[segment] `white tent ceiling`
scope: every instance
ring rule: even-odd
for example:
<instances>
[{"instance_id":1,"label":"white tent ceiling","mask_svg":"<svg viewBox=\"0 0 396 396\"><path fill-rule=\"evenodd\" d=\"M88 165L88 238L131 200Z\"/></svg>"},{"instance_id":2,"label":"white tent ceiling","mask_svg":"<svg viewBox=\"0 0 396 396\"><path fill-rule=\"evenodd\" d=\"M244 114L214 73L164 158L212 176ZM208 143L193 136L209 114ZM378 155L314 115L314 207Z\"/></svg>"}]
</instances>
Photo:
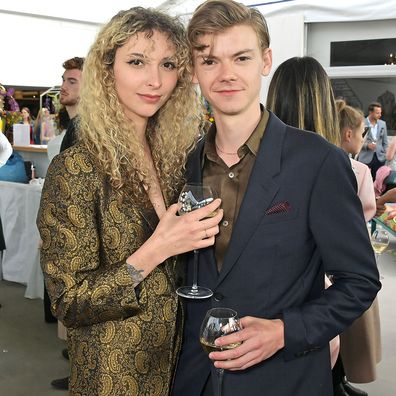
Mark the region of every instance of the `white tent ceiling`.
<instances>
[{"instance_id":1,"label":"white tent ceiling","mask_svg":"<svg viewBox=\"0 0 396 396\"><path fill-rule=\"evenodd\" d=\"M174 15L183 15L187 21L189 16L202 1L192 0L152 0L148 1L138 0L114 0L103 2L99 5L83 0L68 0L64 2L49 0L34 1L30 0L19 0L15 2L0 0L0 24L5 35L1 52L6 55L1 62L0 73L0 82L5 85L41 87L59 84L63 60L73 56L85 56L101 25L105 23L121 9L128 9L137 5L157 7ZM305 24L312 22L371 21L385 18L391 26L395 20L394 33L385 37L396 37L396 0L375 1L371 0L268 0L260 2L259 0L239 0L245 4L256 6L268 19L270 27L271 37L279 38L275 40L277 61L282 61L285 56L303 55L305 42L303 28Z\"/></svg>"},{"instance_id":2,"label":"white tent ceiling","mask_svg":"<svg viewBox=\"0 0 396 396\"><path fill-rule=\"evenodd\" d=\"M187 15L192 13L197 6L204 1L197 0L152 0L148 2L140 0L116 0L104 2L96 6L91 2L87 2L80 0L69 0L60 6L59 1L47 0L36 1L28 0L20 0L16 2L7 2L0 0L0 12L7 12L19 14L38 15L76 21L81 21L99 24L105 23L109 18L121 9L126 9L139 5L143 6L158 7L165 10L174 15ZM258 7L264 15L269 16L285 12L291 13L304 12L305 22L312 22L358 20L396 19L396 0L384 0L380 1L366 0L269 0L262 1L256 0L240 0L241 3Z\"/></svg>"}]
</instances>

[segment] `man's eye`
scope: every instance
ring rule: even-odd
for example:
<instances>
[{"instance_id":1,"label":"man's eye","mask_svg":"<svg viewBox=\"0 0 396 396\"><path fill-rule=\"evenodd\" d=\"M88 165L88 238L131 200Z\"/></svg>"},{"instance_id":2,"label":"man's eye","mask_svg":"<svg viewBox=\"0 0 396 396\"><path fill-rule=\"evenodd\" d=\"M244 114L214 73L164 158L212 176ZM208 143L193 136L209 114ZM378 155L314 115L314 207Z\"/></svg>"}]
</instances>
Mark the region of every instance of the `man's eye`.
<instances>
[{"instance_id":1,"label":"man's eye","mask_svg":"<svg viewBox=\"0 0 396 396\"><path fill-rule=\"evenodd\" d=\"M239 58L238 56L238 61L244 62L245 61L249 60L251 58L247 56L240 56Z\"/></svg>"}]
</instances>

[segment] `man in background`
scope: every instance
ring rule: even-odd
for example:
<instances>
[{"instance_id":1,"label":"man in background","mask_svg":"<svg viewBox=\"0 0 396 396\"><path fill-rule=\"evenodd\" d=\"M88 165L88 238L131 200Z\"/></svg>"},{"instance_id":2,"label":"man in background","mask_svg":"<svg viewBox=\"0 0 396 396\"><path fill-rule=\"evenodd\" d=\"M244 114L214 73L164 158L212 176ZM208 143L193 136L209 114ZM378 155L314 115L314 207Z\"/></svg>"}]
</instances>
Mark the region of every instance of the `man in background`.
<instances>
[{"instance_id":1,"label":"man in background","mask_svg":"<svg viewBox=\"0 0 396 396\"><path fill-rule=\"evenodd\" d=\"M79 57L75 57L65 61L63 64L65 70L62 76L62 83L60 93L60 103L65 107L70 120L67 126L67 129L60 146L60 152L61 152L70 147L76 142L76 122L78 111L78 104L80 97L80 91L82 80L82 71L84 62L84 58ZM51 381L51 385L57 389L67 390L69 377L62 378ZM50 311L50 301L46 290L45 288L44 299L45 313L46 317L52 315ZM63 325L59 321L58 326L58 334L61 339L66 339L67 333ZM62 355L68 359L68 350L66 348L62 350Z\"/></svg>"},{"instance_id":2,"label":"man in background","mask_svg":"<svg viewBox=\"0 0 396 396\"><path fill-rule=\"evenodd\" d=\"M63 139L60 151L61 152L70 147L76 142L76 118L78 111L78 104L80 96L80 89L82 81L82 71L85 58L75 57L64 62L63 65L65 71L62 77L62 84L60 94L60 103L65 106L70 118L70 122L65 135Z\"/></svg>"},{"instance_id":3,"label":"man in background","mask_svg":"<svg viewBox=\"0 0 396 396\"><path fill-rule=\"evenodd\" d=\"M385 164L386 157L386 153L388 145L387 127L385 122L381 120L382 112L382 108L381 104L377 102L372 102L368 108L368 115L365 121L366 126L370 128L366 140L358 157L359 161L366 164L371 170L373 180L375 180L377 170Z\"/></svg>"}]
</instances>

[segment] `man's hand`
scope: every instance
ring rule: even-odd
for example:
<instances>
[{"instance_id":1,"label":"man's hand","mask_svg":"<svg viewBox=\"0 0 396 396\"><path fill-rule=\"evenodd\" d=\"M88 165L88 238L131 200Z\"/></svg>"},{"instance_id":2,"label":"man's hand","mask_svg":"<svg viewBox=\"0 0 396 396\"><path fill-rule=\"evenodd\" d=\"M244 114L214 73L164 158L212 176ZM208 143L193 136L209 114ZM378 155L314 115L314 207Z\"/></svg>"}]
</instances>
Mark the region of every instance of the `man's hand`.
<instances>
[{"instance_id":1,"label":"man's hand","mask_svg":"<svg viewBox=\"0 0 396 396\"><path fill-rule=\"evenodd\" d=\"M376 143L368 143L367 146L369 150L374 151L376 150Z\"/></svg>"},{"instance_id":2,"label":"man's hand","mask_svg":"<svg viewBox=\"0 0 396 396\"><path fill-rule=\"evenodd\" d=\"M257 318L248 316L241 319L243 329L237 332L216 339L216 345L222 346L234 343L243 343L234 349L217 352L212 352L208 357L216 362L214 362L215 367L231 370L243 370L269 358L284 347L284 325L283 321L279 319L271 320Z\"/></svg>"}]
</instances>

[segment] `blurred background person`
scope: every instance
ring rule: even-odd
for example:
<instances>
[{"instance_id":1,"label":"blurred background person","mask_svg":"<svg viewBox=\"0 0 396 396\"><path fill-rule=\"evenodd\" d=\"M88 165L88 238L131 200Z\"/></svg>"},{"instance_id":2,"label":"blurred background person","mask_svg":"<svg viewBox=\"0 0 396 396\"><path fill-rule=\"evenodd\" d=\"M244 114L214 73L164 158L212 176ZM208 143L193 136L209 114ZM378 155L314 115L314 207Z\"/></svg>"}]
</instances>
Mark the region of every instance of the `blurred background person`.
<instances>
[{"instance_id":1,"label":"blurred background person","mask_svg":"<svg viewBox=\"0 0 396 396\"><path fill-rule=\"evenodd\" d=\"M62 83L60 93L60 102L64 107L59 113L60 135L54 138L48 145L48 155L51 162L55 155L74 145L77 139L78 109L78 103L80 99L80 91L82 83L82 74L84 58L78 57L74 57L65 61L62 66L65 70L62 76ZM48 293L44 285L44 311L47 322L57 321L50 311L50 303ZM51 381L51 385L57 389L68 390L69 377L63 377ZM58 337L62 339L67 339L67 331L61 322L58 322ZM68 359L68 350L66 348L62 350L62 355Z\"/></svg>"},{"instance_id":2,"label":"blurred background person","mask_svg":"<svg viewBox=\"0 0 396 396\"><path fill-rule=\"evenodd\" d=\"M78 104L80 97L80 90L82 82L82 73L84 62L84 58L78 57L74 57L64 62L63 66L65 70L62 76L62 83L60 93L60 103L65 106L70 119L69 124L62 142L60 151L63 151L73 145L76 141L76 132L78 121L77 117L78 111Z\"/></svg>"},{"instance_id":3,"label":"blurred background person","mask_svg":"<svg viewBox=\"0 0 396 396\"><path fill-rule=\"evenodd\" d=\"M272 111L285 123L298 128L312 131L319 134L332 143L342 147L343 135L354 136L359 143L354 146L343 144L352 152L357 150L362 142L362 136L364 129L363 118L353 113L358 119L350 121L345 113L340 114L340 120L330 80L320 63L311 57L294 57L282 63L275 72L270 83L267 101L267 108ZM333 370L333 390L335 396L362 395L367 395L367 393L353 386L347 381L340 356ZM373 200L374 190L373 183L355 173L358 183L364 183L357 189L360 193L359 197L366 211L365 215L366 219L373 217ZM365 331L369 332L370 323L366 322L365 318L358 318L347 331L352 337L356 337L355 345L361 346L358 350L362 351L367 345L359 342L366 335ZM345 353L349 367L357 362L349 358L347 346L349 337L344 339L341 334L341 356ZM375 317L375 321L379 326L378 306L376 300L368 311L375 311L363 315ZM376 331L367 342L376 351L380 334ZM361 366L353 366L359 370ZM371 382L369 381L355 381L359 382ZM340 130L340 121L342 126Z\"/></svg>"},{"instance_id":4,"label":"blurred background person","mask_svg":"<svg viewBox=\"0 0 396 396\"><path fill-rule=\"evenodd\" d=\"M42 113L42 109L40 109L37 113L37 115L33 123L33 138L34 144L39 145L41 144L41 133Z\"/></svg>"},{"instance_id":5,"label":"blurred background person","mask_svg":"<svg viewBox=\"0 0 396 396\"><path fill-rule=\"evenodd\" d=\"M33 124L34 126L33 120L32 120L30 111L28 107L23 107L21 111L22 119L21 123L29 126L30 140L30 144L34 144L33 129Z\"/></svg>"},{"instance_id":6,"label":"blurred background person","mask_svg":"<svg viewBox=\"0 0 396 396\"><path fill-rule=\"evenodd\" d=\"M45 145L47 145L49 141L55 137L55 128L53 119L48 108L44 107L41 110L42 116L40 134L40 144Z\"/></svg>"},{"instance_id":7,"label":"blurred background person","mask_svg":"<svg viewBox=\"0 0 396 396\"><path fill-rule=\"evenodd\" d=\"M370 128L362 148L358 156L359 161L366 164L370 168L373 180L375 180L377 170L385 164L388 145L387 127L385 122L381 120L382 110L381 104L377 102L372 102L368 108L368 115L365 121L366 126L370 127Z\"/></svg>"},{"instance_id":8,"label":"blurred background person","mask_svg":"<svg viewBox=\"0 0 396 396\"><path fill-rule=\"evenodd\" d=\"M376 298L370 308L345 331L341 335L341 345L340 352L344 373L340 372L345 382L345 375L348 380L355 383L367 383L377 380L376 367L381 359L381 338L380 321L378 299ZM359 152L364 140L363 135L365 128L364 118L363 113L359 110L347 105L344 100L336 100L339 117L341 140L341 147L349 154L354 155ZM355 173L358 183L358 194L361 199L366 221L370 220L374 217L376 210L376 203L373 184L370 172L366 165L351 159L352 167ZM355 391L354 395L363 395L367 393L362 391Z\"/></svg>"},{"instance_id":9,"label":"blurred background person","mask_svg":"<svg viewBox=\"0 0 396 396\"><path fill-rule=\"evenodd\" d=\"M372 180L370 170L367 165L353 159L354 156L359 153L361 148L364 143L364 139L365 127L364 116L361 110L348 106L344 100L337 99L336 103L339 119L341 139L341 147L350 157L352 167L358 181L358 195L362 203L366 222L370 220L374 217L376 210L376 204L373 181Z\"/></svg>"}]
</instances>

